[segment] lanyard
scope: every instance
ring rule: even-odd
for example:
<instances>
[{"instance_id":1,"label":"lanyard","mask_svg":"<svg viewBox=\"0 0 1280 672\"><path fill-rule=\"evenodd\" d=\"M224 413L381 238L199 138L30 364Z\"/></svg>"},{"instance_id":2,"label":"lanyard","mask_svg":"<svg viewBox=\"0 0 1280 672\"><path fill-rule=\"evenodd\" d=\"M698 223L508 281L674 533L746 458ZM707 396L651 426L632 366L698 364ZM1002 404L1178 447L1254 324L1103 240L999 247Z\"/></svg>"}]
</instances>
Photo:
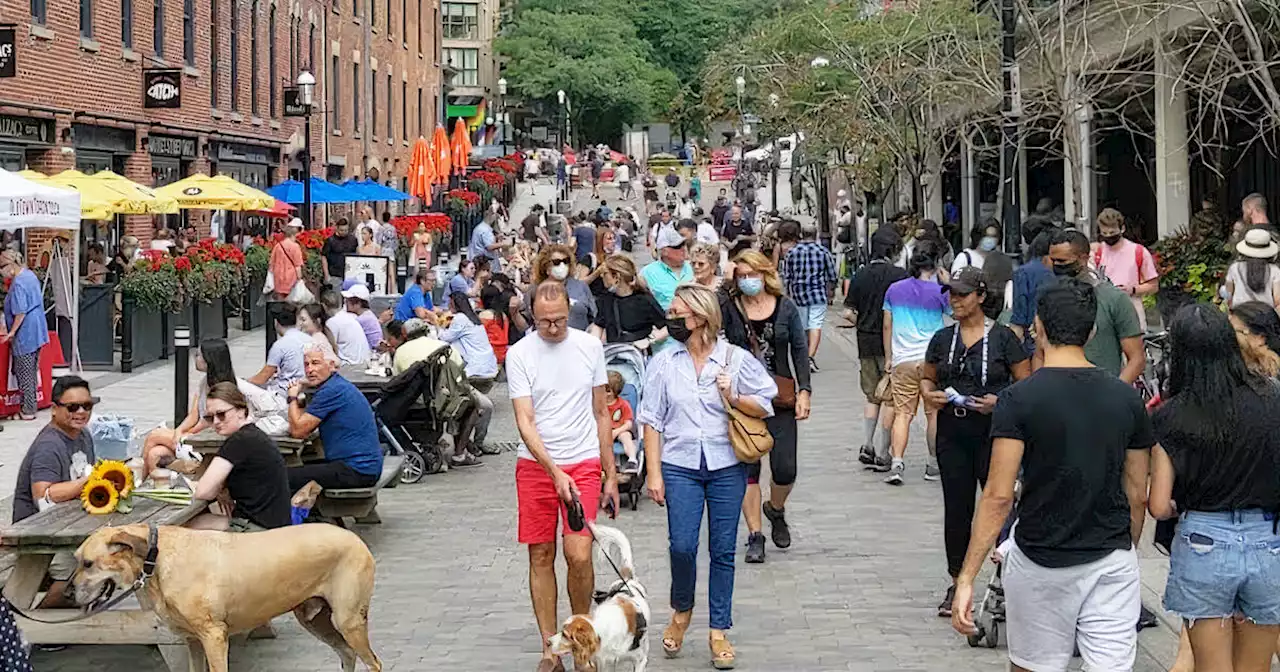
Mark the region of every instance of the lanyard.
<instances>
[{"instance_id":1,"label":"lanyard","mask_svg":"<svg viewBox=\"0 0 1280 672\"><path fill-rule=\"evenodd\" d=\"M989 319L984 319L984 329L982 339L981 380L981 385L984 389L987 384L988 373L989 335L991 329L994 323ZM955 360L955 353L958 345L961 328L960 324L956 323L950 348L948 358L948 363L958 371L959 369Z\"/></svg>"}]
</instances>

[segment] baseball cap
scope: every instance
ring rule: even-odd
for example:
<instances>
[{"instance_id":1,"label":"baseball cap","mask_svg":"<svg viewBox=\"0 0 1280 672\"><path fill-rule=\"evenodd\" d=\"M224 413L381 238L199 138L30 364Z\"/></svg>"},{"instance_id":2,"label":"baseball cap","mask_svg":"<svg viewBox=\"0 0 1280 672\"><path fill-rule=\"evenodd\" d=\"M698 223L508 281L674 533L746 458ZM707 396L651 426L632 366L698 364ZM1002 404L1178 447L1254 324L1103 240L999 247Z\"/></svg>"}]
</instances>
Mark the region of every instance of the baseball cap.
<instances>
[{"instance_id":1,"label":"baseball cap","mask_svg":"<svg viewBox=\"0 0 1280 672\"><path fill-rule=\"evenodd\" d=\"M368 288L364 284L359 283L352 285L350 289L340 292L344 298L356 298L368 302L370 298L370 293Z\"/></svg>"},{"instance_id":2,"label":"baseball cap","mask_svg":"<svg viewBox=\"0 0 1280 672\"><path fill-rule=\"evenodd\" d=\"M286 226L300 229L304 226L300 218L295 217L287 222Z\"/></svg>"},{"instance_id":3,"label":"baseball cap","mask_svg":"<svg viewBox=\"0 0 1280 672\"><path fill-rule=\"evenodd\" d=\"M349 290L354 286L358 284L363 284L356 278L348 278L344 280L341 286L341 291L345 292L345 291Z\"/></svg>"},{"instance_id":4,"label":"baseball cap","mask_svg":"<svg viewBox=\"0 0 1280 672\"><path fill-rule=\"evenodd\" d=\"M942 286L942 292L950 291L957 294L966 295L976 291L985 293L988 289L983 272L978 268L971 266L965 266L952 275L950 283Z\"/></svg>"},{"instance_id":5,"label":"baseball cap","mask_svg":"<svg viewBox=\"0 0 1280 672\"><path fill-rule=\"evenodd\" d=\"M656 247L661 248L665 248L684 247L687 241L684 236L677 231L674 227L665 227L660 230L656 243Z\"/></svg>"}]
</instances>

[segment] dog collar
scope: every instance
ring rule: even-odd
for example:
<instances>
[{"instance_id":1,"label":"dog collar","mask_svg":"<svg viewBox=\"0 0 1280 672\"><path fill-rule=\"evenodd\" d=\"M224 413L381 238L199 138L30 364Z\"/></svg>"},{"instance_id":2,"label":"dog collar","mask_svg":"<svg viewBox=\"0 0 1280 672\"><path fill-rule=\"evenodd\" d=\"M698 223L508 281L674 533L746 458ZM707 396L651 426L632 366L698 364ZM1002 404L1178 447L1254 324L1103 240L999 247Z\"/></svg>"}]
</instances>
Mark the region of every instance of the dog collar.
<instances>
[{"instance_id":1,"label":"dog collar","mask_svg":"<svg viewBox=\"0 0 1280 672\"><path fill-rule=\"evenodd\" d=\"M157 563L158 555L158 527L153 523L148 525L148 550L143 562L143 567L136 584L140 587L150 578L154 575Z\"/></svg>"}]
</instances>

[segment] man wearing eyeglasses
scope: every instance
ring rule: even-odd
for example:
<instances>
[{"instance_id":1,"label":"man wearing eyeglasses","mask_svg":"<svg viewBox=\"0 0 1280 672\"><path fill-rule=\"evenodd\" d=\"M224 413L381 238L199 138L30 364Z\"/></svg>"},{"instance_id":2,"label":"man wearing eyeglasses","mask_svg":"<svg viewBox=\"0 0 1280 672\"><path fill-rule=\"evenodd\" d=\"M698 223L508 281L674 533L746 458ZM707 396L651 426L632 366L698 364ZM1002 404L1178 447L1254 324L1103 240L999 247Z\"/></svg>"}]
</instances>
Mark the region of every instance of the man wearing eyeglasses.
<instances>
[{"instance_id":1,"label":"man wearing eyeglasses","mask_svg":"<svg viewBox=\"0 0 1280 672\"><path fill-rule=\"evenodd\" d=\"M21 464L13 497L13 524L59 503L78 499L95 463L93 439L85 429L91 417L93 408L98 399L92 396L88 382L77 376L63 376L56 381L52 390L53 407L51 422L41 430L29 448ZM69 553L56 554L48 574L56 579L66 579L75 567L75 557ZM40 607L70 606L63 596L64 581L59 580L52 585Z\"/></svg>"}]
</instances>

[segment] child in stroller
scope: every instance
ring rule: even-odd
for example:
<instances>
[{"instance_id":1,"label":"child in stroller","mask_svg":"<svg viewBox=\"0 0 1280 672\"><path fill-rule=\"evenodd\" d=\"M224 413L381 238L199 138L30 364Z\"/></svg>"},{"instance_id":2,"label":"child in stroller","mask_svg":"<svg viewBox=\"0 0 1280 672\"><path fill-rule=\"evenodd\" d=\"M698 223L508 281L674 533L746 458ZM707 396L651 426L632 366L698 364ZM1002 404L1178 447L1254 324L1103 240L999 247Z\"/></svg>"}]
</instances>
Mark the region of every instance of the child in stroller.
<instances>
[{"instance_id":1,"label":"child in stroller","mask_svg":"<svg viewBox=\"0 0 1280 672\"><path fill-rule=\"evenodd\" d=\"M604 345L606 364L609 374L609 390L614 389L615 380L622 381L613 396L619 401L624 401L632 411L632 418L641 400L644 377L645 355L630 343L616 343ZM632 452L628 452L626 445L620 439L620 433L615 430L614 455L626 456L626 462L618 461L621 466L619 476L620 495L627 498L631 509L636 510L645 482L646 471L642 444L638 439L635 424L631 419Z\"/></svg>"},{"instance_id":2,"label":"child in stroller","mask_svg":"<svg viewBox=\"0 0 1280 672\"><path fill-rule=\"evenodd\" d=\"M639 472L639 464L637 460L636 434L633 408L627 399L621 397L625 383L620 373L616 371L609 371L606 389L606 397L612 425L612 437L616 446L621 445L625 458L618 472L624 474L633 474Z\"/></svg>"}]
</instances>

